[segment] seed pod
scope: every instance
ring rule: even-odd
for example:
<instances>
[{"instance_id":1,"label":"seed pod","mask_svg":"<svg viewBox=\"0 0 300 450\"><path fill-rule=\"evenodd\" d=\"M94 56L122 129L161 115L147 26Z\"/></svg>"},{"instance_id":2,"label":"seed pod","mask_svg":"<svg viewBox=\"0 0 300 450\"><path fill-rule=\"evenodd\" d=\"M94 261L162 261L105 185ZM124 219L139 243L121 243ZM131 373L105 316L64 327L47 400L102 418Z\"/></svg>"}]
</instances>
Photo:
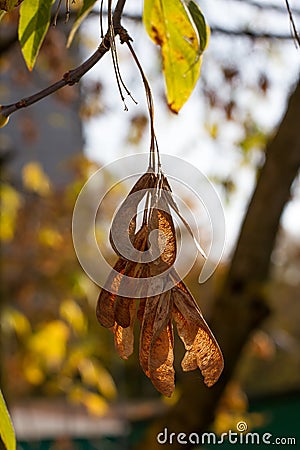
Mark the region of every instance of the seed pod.
<instances>
[{"instance_id":1,"label":"seed pod","mask_svg":"<svg viewBox=\"0 0 300 450\"><path fill-rule=\"evenodd\" d=\"M139 356L140 364L143 370L148 377L150 376L149 367L149 356L153 332L154 321L156 313L157 307L160 298L160 294L156 296L147 298L145 302L145 306L144 311L142 324L140 333L140 337Z\"/></svg>"},{"instance_id":2,"label":"seed pod","mask_svg":"<svg viewBox=\"0 0 300 450\"><path fill-rule=\"evenodd\" d=\"M175 373L173 365L174 358L172 336L169 326L166 326L161 332L152 344L149 359L149 367L150 379L157 390L167 397L171 396L175 387L174 377Z\"/></svg>"},{"instance_id":3,"label":"seed pod","mask_svg":"<svg viewBox=\"0 0 300 450\"><path fill-rule=\"evenodd\" d=\"M134 335L134 322L136 314L136 298L140 299L137 317L141 325L140 334L139 357L141 367L158 391L167 396L171 396L175 386L174 382L173 353L174 343L172 317L176 324L178 333L185 346L186 352L181 364L184 371L194 370L199 367L207 386L212 386L218 379L223 369L223 357L219 347L211 331L205 321L197 304L173 267L176 259L176 233L170 210L170 206L181 219L194 239L199 251L203 252L189 225L181 215L172 195L171 189L166 177L160 173L156 175L152 172L146 172L136 183L119 209L113 221L110 233L111 244L116 253L120 254L113 240L113 236L125 236L122 249L128 251L125 256L119 258L99 296L97 307L97 318L103 326L110 328L114 335L115 346L121 358L126 359L133 353ZM147 192L142 227L136 232L136 222L138 205ZM151 277L151 284L135 281ZM120 295L131 291L131 298ZM159 285L159 295L153 294Z\"/></svg>"},{"instance_id":4,"label":"seed pod","mask_svg":"<svg viewBox=\"0 0 300 450\"><path fill-rule=\"evenodd\" d=\"M192 296L188 291L183 282L172 289L172 294L174 302L173 317L176 323L178 333L184 344L187 351L182 361L182 367L184 371L195 370L198 366L204 378L205 384L210 387L217 381L224 367L223 356L216 340L204 319L198 307L195 307L195 302Z\"/></svg>"},{"instance_id":5,"label":"seed pod","mask_svg":"<svg viewBox=\"0 0 300 450\"><path fill-rule=\"evenodd\" d=\"M142 325L143 319L145 310L146 298L141 298L139 303L139 307L137 313L137 319L139 320L141 327Z\"/></svg>"},{"instance_id":6,"label":"seed pod","mask_svg":"<svg viewBox=\"0 0 300 450\"><path fill-rule=\"evenodd\" d=\"M160 298L157 306L153 328L153 333L151 341L148 364L149 368L149 375L153 384L159 392L169 397L173 393L175 385L174 382L175 371L174 373L173 362L174 358L173 353L173 338L172 327L170 323L170 319L172 307L171 291L167 291L160 295Z\"/></svg>"},{"instance_id":7,"label":"seed pod","mask_svg":"<svg viewBox=\"0 0 300 450\"><path fill-rule=\"evenodd\" d=\"M131 249L131 244L134 237L136 226L137 209L140 202L146 194L147 190L153 187L155 182L155 176L153 172L147 172L139 178L118 210L112 222L109 239L112 247L116 254L121 257L126 258L127 255L130 255ZM127 243L125 238L123 244L124 248L122 248L123 254L121 254L114 241L114 237L124 237L126 236L130 237Z\"/></svg>"},{"instance_id":8,"label":"seed pod","mask_svg":"<svg viewBox=\"0 0 300 450\"><path fill-rule=\"evenodd\" d=\"M156 205L153 208L149 220L149 229L150 241L148 245L152 247L153 245L153 252L154 254L158 248L160 256L150 264L150 272L152 276L160 274L172 266L176 259L177 248L176 245L176 234L173 221L168 204L164 197L160 197L157 201ZM151 233L156 231L156 239L151 239Z\"/></svg>"},{"instance_id":9,"label":"seed pod","mask_svg":"<svg viewBox=\"0 0 300 450\"><path fill-rule=\"evenodd\" d=\"M116 298L119 286L121 282L126 267L127 261L123 259L119 258L116 263L113 270L110 274L106 282L104 287L101 291L98 298L96 311L96 315L98 320L103 327L109 328L113 326L115 322L114 305Z\"/></svg>"},{"instance_id":10,"label":"seed pod","mask_svg":"<svg viewBox=\"0 0 300 450\"><path fill-rule=\"evenodd\" d=\"M171 207L174 210L185 226L188 232L191 236L199 253L207 260L207 256L205 252L196 238L189 224L182 215L173 197L171 188L166 177L164 175L163 177L163 184L162 195L165 199L165 200Z\"/></svg>"},{"instance_id":11,"label":"seed pod","mask_svg":"<svg viewBox=\"0 0 300 450\"><path fill-rule=\"evenodd\" d=\"M126 297L117 295L115 299L114 306L114 318L117 323L124 328L127 328L130 324L130 316L131 304L136 302L134 297ZM142 264L127 262L127 264L124 273L126 277L123 277L120 283L120 289L122 286L122 291L127 289L131 291L132 287L131 285L135 283L135 278L139 278L143 268ZM137 298L139 296L139 292L137 290L136 294Z\"/></svg>"},{"instance_id":12,"label":"seed pod","mask_svg":"<svg viewBox=\"0 0 300 450\"><path fill-rule=\"evenodd\" d=\"M128 327L124 328L120 325L116 323L112 330L114 334L115 347L119 355L122 359L127 359L133 353L134 341L134 324L136 309L136 303L134 299L129 306L129 312L130 322Z\"/></svg>"}]
</instances>

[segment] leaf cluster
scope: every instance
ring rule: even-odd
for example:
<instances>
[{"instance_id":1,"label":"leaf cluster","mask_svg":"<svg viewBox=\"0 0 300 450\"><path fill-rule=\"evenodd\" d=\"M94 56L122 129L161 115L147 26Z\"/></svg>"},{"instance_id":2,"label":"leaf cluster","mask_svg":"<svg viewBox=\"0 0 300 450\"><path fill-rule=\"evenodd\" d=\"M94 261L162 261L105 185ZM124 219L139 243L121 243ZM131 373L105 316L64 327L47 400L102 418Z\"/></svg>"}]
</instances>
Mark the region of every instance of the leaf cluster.
<instances>
[{"instance_id":1,"label":"leaf cluster","mask_svg":"<svg viewBox=\"0 0 300 450\"><path fill-rule=\"evenodd\" d=\"M146 0L144 4L143 22L150 37L161 49L163 74L165 78L167 103L172 112L178 113L190 96L200 75L202 55L207 45L209 34L209 29L201 10L195 0L165 0L161 2ZM54 1L50 0L43 2L24 0L21 4L19 11L18 38L24 59L29 70L32 70L53 17ZM77 9L77 15L67 39L67 47L70 46L80 25L86 18L96 4L96 0L84 0L75 5ZM115 29L112 35L110 27L105 35L113 37L110 43L115 64L117 64L115 53L114 34L120 33L121 42L124 42L124 32L120 29L120 23L114 23ZM2 1L0 5L1 17L7 12L19 6L19 2L10 2ZM1 126L5 126L7 115L4 110L1 116ZM55 24L61 6L59 1L54 18ZM84 74L80 70L75 82ZM100 20L102 25L102 7L100 13ZM55 89L59 89L66 84L60 84ZM116 75L120 70L115 66ZM118 10L119 1L114 10ZM40 100L39 95L34 101ZM28 106L23 104L17 107Z\"/></svg>"}]
</instances>

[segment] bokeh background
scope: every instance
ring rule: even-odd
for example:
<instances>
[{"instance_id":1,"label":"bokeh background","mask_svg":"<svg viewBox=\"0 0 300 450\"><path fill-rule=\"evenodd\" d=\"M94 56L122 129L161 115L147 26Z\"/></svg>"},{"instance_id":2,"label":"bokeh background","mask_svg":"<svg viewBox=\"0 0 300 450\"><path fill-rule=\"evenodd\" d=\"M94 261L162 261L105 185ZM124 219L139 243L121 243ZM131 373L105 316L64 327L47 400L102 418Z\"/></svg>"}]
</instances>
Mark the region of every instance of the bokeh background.
<instances>
[{"instance_id":1,"label":"bokeh background","mask_svg":"<svg viewBox=\"0 0 300 450\"><path fill-rule=\"evenodd\" d=\"M108 55L86 77L79 86L69 87L33 106L15 114L0 135L1 165L1 283L0 381L16 430L19 450L36 449L44 450L153 448L155 423L164 424L175 432L169 414L181 405L194 419L201 415L185 395L185 383L189 380L196 397L203 379L195 372L186 375L179 369L183 348L176 341L176 392L169 401L159 395L139 367L137 351L126 363L119 359L115 352L111 333L96 322L95 309L99 289L80 268L72 243L71 228L72 213L77 196L86 180L100 167L123 155L148 151L149 139L145 97L139 75L126 49L118 46L120 69L128 87L138 102L137 106L127 99L128 112L124 112L114 78L111 60ZM199 168L213 183L223 203L227 225L227 241L223 260L209 282L199 286L197 279L201 260L197 261L186 281L208 321L213 315L216 296L230 266L241 225L265 158L266 144L272 140L287 108L287 101L299 81L300 55L291 36L289 21L284 2L223 0L204 1L200 4L212 30L209 47L203 59L201 78L190 100L177 117L166 108L159 53L144 32L141 20L142 4L136 1L126 7L124 23L134 40L134 45L151 84L155 100L157 138L162 152L182 157ZM276 243L270 258L270 276L261 289L270 313L250 334L238 354L238 360L220 400L214 404L214 418L207 429L218 434L236 428L237 421L245 421L250 431L300 439L299 430L300 376L299 294L300 282L300 202L299 177L296 177L279 226ZM56 28L49 31L34 71L29 74L22 59L16 35L17 11L2 20L0 30L0 97L3 104L14 102L57 80L68 69L77 65L96 48L99 38L99 5L95 6L70 49L64 48L69 27L60 20ZM300 23L299 3L290 1L296 22ZM107 170L103 182L110 186L112 176ZM105 231L100 227L97 231L98 240ZM230 326L234 328L239 318L234 317ZM272 214L267 204L264 214ZM72 6L74 16L79 3ZM120 188L120 198L127 194ZM108 203L107 216L112 214Z\"/></svg>"}]
</instances>

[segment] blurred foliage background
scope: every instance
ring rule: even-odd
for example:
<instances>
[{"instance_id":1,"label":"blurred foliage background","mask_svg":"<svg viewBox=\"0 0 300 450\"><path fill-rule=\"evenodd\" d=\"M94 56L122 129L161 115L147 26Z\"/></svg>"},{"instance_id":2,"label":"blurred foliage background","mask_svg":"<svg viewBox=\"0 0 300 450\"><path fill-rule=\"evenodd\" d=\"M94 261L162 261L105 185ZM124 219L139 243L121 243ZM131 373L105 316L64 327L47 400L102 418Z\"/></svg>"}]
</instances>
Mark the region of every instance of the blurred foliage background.
<instances>
[{"instance_id":1,"label":"blurred foliage background","mask_svg":"<svg viewBox=\"0 0 300 450\"><path fill-rule=\"evenodd\" d=\"M72 242L71 229L72 213L77 196L84 183L100 165L74 149L64 163L64 182L58 182L45 161L41 161L38 153L29 152L27 160L12 168L23 148L15 149L11 160L11 141L7 135L17 129L24 147L33 148L43 131L36 116L28 110L21 114L1 137L1 309L0 370L1 387L10 407L39 401L68 403L73 408L82 407L90 416L102 417L109 414L111 406L126 402L132 403L155 399L159 403L159 413L178 401L181 391L181 381L184 376L178 365L184 350L176 342L177 390L170 403L160 398L138 365L136 352L127 362L120 361L115 353L111 334L96 323L95 312L98 289L85 274L78 263ZM238 172L251 173L249 185L255 180L264 161L264 146L273 135L276 123L265 121L262 110L279 90L284 99L298 74L298 65L284 87L277 81L282 75L281 66L286 57L284 44L277 41L249 39L246 44L235 44L243 48L241 61L228 56L229 44L213 32L210 52L205 63L196 101L201 93L203 113L206 119L200 131L217 162L210 164L210 177L215 183L224 203L229 210L235 205L237 215L242 217L247 201L234 203L241 186ZM263 411L249 410L249 399L292 392L299 398L300 384L300 333L299 329L300 247L299 234L293 234L282 224L272 256L272 273L265 288L271 313L260 329L255 330L241 355L237 369L218 407L214 430L219 433L234 427L238 420L245 420L251 429L262 427L270 420ZM94 75L80 87L62 90L54 96L63 109L58 115L51 109L49 128L45 131L46 139L51 141L52 127L59 130L68 119L66 111L71 109L85 126L109 118L113 111L108 99L107 77L98 78ZM0 85L0 92L7 97L7 78L21 90L26 90L32 81L22 62L14 35L15 19L13 13L3 23L2 42L8 44L1 47L0 68L3 79ZM62 74L78 56L71 60L64 47L66 37L62 27L50 30L33 76L37 86L44 80L52 81ZM199 287L197 266L189 275L187 283L200 303L205 317L209 320L213 299L230 261L230 253L211 280ZM136 152L145 145L147 120L142 106L140 111L121 119L125 131L120 132L124 148L131 146ZM162 84L157 79L160 62L156 61L151 75L162 99ZM299 178L293 186L293 211L299 211ZM172 120L162 108L158 127L166 127ZM94 43L89 34L82 33L80 45L86 49ZM264 63L256 67L254 76L248 77L252 59L257 62L262 55ZM231 151L232 164L218 169ZM157 411L153 405L144 415L154 417ZM67 441L57 443L59 449L71 448ZM196 389L201 377L194 375L192 380ZM53 153L60 159L59 149L53 144ZM213 17L214 11L208 9L207 14ZM284 108L274 118L278 121ZM274 60L279 72L273 71ZM7 36L11 37L11 43L6 42ZM294 215L294 223L300 220Z\"/></svg>"}]
</instances>

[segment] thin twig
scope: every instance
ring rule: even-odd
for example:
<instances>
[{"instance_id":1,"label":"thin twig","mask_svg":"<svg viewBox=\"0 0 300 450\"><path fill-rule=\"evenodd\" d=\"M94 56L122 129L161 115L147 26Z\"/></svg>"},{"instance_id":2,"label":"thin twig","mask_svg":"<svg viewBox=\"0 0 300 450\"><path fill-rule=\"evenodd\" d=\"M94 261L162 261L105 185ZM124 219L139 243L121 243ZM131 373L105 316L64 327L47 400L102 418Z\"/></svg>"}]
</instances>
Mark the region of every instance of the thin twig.
<instances>
[{"instance_id":1,"label":"thin twig","mask_svg":"<svg viewBox=\"0 0 300 450\"><path fill-rule=\"evenodd\" d=\"M7 105L3 105L1 109L1 114L7 117L19 109L27 107L39 101L57 91L63 87L68 85L71 86L79 82L83 75L85 75L104 55L110 48L110 44L109 40L107 36L105 36L97 50L86 61L76 68L67 72L63 75L62 79L42 90L13 104Z\"/></svg>"},{"instance_id":2,"label":"thin twig","mask_svg":"<svg viewBox=\"0 0 300 450\"><path fill-rule=\"evenodd\" d=\"M136 105L137 103L137 102L134 98L124 82L120 71L118 57L117 48L115 42L115 40L113 40L113 41L111 44L112 53L115 61L115 69L117 73L118 78L121 85L124 89L126 93L132 100Z\"/></svg>"},{"instance_id":3,"label":"thin twig","mask_svg":"<svg viewBox=\"0 0 300 450\"><path fill-rule=\"evenodd\" d=\"M125 6L126 0L118 0L117 4L114 11L113 18L113 24L115 32L115 34L119 34L120 30L122 29L121 22L121 18L123 15L123 11Z\"/></svg>"},{"instance_id":4,"label":"thin twig","mask_svg":"<svg viewBox=\"0 0 300 450\"><path fill-rule=\"evenodd\" d=\"M100 32L101 38L102 40L104 36L103 27L103 0L101 0L100 7Z\"/></svg>"},{"instance_id":5,"label":"thin twig","mask_svg":"<svg viewBox=\"0 0 300 450\"><path fill-rule=\"evenodd\" d=\"M54 17L52 24L55 28L57 24L57 22L58 16L62 0L59 0L56 11Z\"/></svg>"},{"instance_id":6,"label":"thin twig","mask_svg":"<svg viewBox=\"0 0 300 450\"><path fill-rule=\"evenodd\" d=\"M111 33L110 31L110 37L111 53L114 70L115 75L118 88L121 99L124 105L124 110L128 112L128 108L126 104L124 94L123 96L122 85L124 84L121 78L118 66L118 62L116 54L115 39L115 37L112 24L110 26Z\"/></svg>"},{"instance_id":7,"label":"thin twig","mask_svg":"<svg viewBox=\"0 0 300 450\"><path fill-rule=\"evenodd\" d=\"M136 54L131 44L130 39L125 29L120 34L120 40L126 43L129 49L138 68L142 78L145 89L147 101L148 109L150 120L150 140L151 138L150 147L150 154L149 165L153 164L155 167L155 151L157 156L158 171L162 170L161 169L161 165L159 152L154 126L154 111L153 98L150 86L142 67Z\"/></svg>"},{"instance_id":8,"label":"thin twig","mask_svg":"<svg viewBox=\"0 0 300 450\"><path fill-rule=\"evenodd\" d=\"M114 70L115 75L118 88L121 99L124 105L124 111L128 111L127 105L126 104L122 89L122 81L121 77L120 72L118 69L118 63L116 51L115 40L115 34L113 26L112 7L112 0L108 0L108 21L109 33L110 41L111 53Z\"/></svg>"},{"instance_id":9,"label":"thin twig","mask_svg":"<svg viewBox=\"0 0 300 450\"><path fill-rule=\"evenodd\" d=\"M69 20L70 14L70 1L68 0L66 0L65 7L66 10L65 15L65 22L66 24Z\"/></svg>"},{"instance_id":10,"label":"thin twig","mask_svg":"<svg viewBox=\"0 0 300 450\"><path fill-rule=\"evenodd\" d=\"M255 7L264 11L277 11L275 12L286 14L286 9L284 6L278 5L274 3L269 3L261 2L254 0L233 0L236 2L240 2L240 3ZM300 14L300 10L299 8L294 10L294 13L299 15Z\"/></svg>"},{"instance_id":11,"label":"thin twig","mask_svg":"<svg viewBox=\"0 0 300 450\"><path fill-rule=\"evenodd\" d=\"M113 19L112 10L112 0L108 0L108 22L110 34L111 53L118 89L126 111L128 110L123 93L122 88L124 89L126 93L132 100L136 105L137 103L133 97L131 93L124 82L119 68L118 56L115 41L115 29L120 32L123 29L120 23L121 17L121 12L123 9L117 11L115 20ZM122 9L125 3L122 3Z\"/></svg>"},{"instance_id":12,"label":"thin twig","mask_svg":"<svg viewBox=\"0 0 300 450\"><path fill-rule=\"evenodd\" d=\"M219 34L230 37L236 37L247 38L255 40L279 40L284 41L286 40L288 41L294 38L290 34L286 34L271 32L264 32L256 31L249 29L230 29L222 27L215 25L211 25L211 30L212 36Z\"/></svg>"},{"instance_id":13,"label":"thin twig","mask_svg":"<svg viewBox=\"0 0 300 450\"><path fill-rule=\"evenodd\" d=\"M296 46L297 44L299 48L300 46L300 36L297 30L294 20L293 16L288 0L285 0L286 5L289 16L290 23L294 40L295 40Z\"/></svg>"},{"instance_id":14,"label":"thin twig","mask_svg":"<svg viewBox=\"0 0 300 450\"><path fill-rule=\"evenodd\" d=\"M34 104L64 87L68 85L71 86L79 82L82 77L93 67L97 64L102 57L110 50L110 42L109 29L96 51L85 61L77 67L67 72L63 75L62 79L30 96L22 99L12 104L1 106L1 115L8 117L15 112L22 108L25 108L33 104ZM116 5L112 20L114 25L116 23L115 35L119 34L121 27L120 23L123 10L126 0L119 0Z\"/></svg>"}]
</instances>

